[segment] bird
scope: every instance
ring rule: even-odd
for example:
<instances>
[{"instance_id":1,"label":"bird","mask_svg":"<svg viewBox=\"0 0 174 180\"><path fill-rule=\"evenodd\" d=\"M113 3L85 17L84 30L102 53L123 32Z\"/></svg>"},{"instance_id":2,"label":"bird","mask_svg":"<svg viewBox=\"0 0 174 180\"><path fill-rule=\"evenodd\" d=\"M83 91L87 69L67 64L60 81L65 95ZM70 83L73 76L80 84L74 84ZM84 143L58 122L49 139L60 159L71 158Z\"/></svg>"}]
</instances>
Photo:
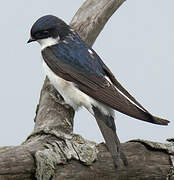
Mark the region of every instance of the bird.
<instances>
[{"instance_id":1,"label":"bird","mask_svg":"<svg viewBox=\"0 0 174 180\"><path fill-rule=\"evenodd\" d=\"M46 15L39 18L32 26L30 33L30 38L27 43L30 43L36 41L40 44L43 61L43 67L50 82L61 95L66 103L76 111L81 107L85 107L95 118L106 143L106 145L113 159L115 167L120 167L120 159L122 160L124 165L128 166L128 161L118 138L116 131L114 111L115 110L137 119L151 123L161 125L168 125L169 121L165 119L154 116L143 107L118 81L110 70L95 51L84 41L82 39L78 33L61 19L53 15Z\"/></svg>"}]
</instances>

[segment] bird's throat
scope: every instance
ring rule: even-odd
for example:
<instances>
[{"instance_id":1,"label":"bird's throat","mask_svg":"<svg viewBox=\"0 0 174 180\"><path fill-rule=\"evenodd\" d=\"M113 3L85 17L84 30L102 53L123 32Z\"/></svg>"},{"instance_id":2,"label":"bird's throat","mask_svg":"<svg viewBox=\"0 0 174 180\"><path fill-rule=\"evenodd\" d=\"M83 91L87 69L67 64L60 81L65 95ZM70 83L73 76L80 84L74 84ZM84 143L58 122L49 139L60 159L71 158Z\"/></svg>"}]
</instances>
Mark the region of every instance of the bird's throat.
<instances>
[{"instance_id":1,"label":"bird's throat","mask_svg":"<svg viewBox=\"0 0 174 180\"><path fill-rule=\"evenodd\" d=\"M57 38L48 37L50 38L48 38L37 40L38 42L41 46L41 50L45 49L46 48L53 45L58 44L59 40L58 36Z\"/></svg>"}]
</instances>

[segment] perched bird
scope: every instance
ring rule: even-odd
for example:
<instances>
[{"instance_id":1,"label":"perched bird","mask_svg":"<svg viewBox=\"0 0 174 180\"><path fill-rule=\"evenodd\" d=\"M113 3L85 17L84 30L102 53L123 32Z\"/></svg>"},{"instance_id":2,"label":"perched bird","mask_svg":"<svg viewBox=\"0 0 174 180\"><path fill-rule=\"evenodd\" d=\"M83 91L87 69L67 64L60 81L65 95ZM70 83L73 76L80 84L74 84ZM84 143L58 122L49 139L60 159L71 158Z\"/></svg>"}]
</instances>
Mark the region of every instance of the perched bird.
<instances>
[{"instance_id":1,"label":"perched bird","mask_svg":"<svg viewBox=\"0 0 174 180\"><path fill-rule=\"evenodd\" d=\"M128 163L123 151L116 133L116 129L114 121L114 109L129 116L148 122L161 125L167 125L170 121L156 117L150 113L131 95L129 93L116 79L112 73L93 49L87 45L73 29L62 20L57 17L51 15L47 15L38 19L31 28L31 36L28 42L37 41L41 46L41 51L43 59L43 66L50 81L64 99L65 103L69 104L76 111L79 107L83 106L94 116L105 140L107 147L113 158L115 166L119 167L119 156L126 166Z\"/></svg>"}]
</instances>

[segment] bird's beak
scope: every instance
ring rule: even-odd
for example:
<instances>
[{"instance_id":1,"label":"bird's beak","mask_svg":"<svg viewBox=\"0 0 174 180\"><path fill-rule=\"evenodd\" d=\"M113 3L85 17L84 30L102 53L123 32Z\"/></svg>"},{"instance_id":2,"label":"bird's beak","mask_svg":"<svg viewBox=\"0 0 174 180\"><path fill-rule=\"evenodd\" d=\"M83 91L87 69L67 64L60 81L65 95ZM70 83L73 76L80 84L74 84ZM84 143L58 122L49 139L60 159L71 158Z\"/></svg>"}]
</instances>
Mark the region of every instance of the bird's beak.
<instances>
[{"instance_id":1,"label":"bird's beak","mask_svg":"<svg viewBox=\"0 0 174 180\"><path fill-rule=\"evenodd\" d=\"M37 40L31 37L27 42L27 43L31 43L32 42Z\"/></svg>"}]
</instances>

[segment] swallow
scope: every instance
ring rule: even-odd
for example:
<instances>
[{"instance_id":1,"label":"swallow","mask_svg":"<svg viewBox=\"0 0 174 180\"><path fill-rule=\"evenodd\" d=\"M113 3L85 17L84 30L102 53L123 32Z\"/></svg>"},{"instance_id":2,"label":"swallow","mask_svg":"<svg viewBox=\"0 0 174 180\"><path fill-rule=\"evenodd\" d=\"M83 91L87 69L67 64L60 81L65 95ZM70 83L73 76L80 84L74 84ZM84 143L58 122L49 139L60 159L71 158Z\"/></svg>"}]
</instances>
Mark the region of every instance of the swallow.
<instances>
[{"instance_id":1,"label":"swallow","mask_svg":"<svg viewBox=\"0 0 174 180\"><path fill-rule=\"evenodd\" d=\"M28 43L36 41L41 45L41 52L43 59L43 66L47 76L54 87L62 96L66 104L69 104L75 111L79 109L79 107L85 107L95 118L105 140L108 149L113 159L115 167L120 167L120 157L126 167L128 162L116 133L116 127L114 121L114 110L118 111L134 118L154 124L164 125L168 125L169 121L152 115L121 85L110 70L101 59L98 55L88 44L84 42L76 32L68 25L64 21L57 17L52 15L47 15L38 19L33 25L30 32L30 38Z\"/></svg>"}]
</instances>

